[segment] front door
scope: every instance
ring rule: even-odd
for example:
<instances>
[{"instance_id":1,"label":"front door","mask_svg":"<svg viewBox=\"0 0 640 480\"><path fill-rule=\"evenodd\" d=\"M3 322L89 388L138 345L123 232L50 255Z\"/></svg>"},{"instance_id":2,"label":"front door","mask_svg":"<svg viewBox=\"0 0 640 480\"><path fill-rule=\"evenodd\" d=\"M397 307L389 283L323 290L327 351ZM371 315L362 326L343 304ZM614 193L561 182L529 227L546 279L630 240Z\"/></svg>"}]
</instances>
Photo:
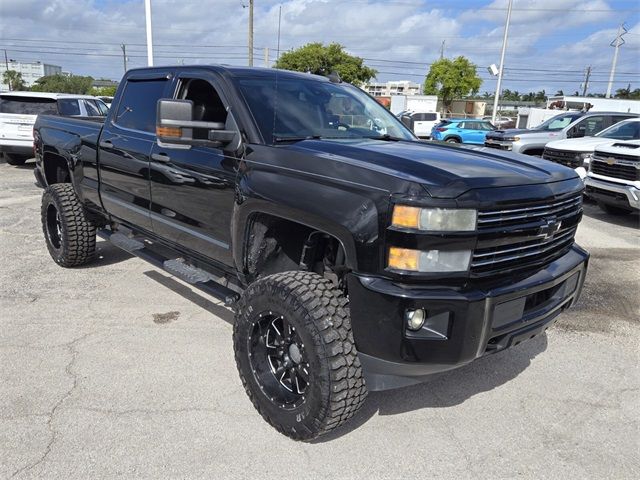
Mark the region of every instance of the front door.
<instances>
[{"instance_id":1,"label":"front door","mask_svg":"<svg viewBox=\"0 0 640 480\"><path fill-rule=\"evenodd\" d=\"M238 161L236 155L239 144L232 144L224 148L171 145L162 145L155 142L151 154L151 215L154 232L159 236L191 251L229 266L233 265L231 250L231 220L235 196L235 183ZM222 96L213 76L201 72L191 75L187 71L178 78L174 98L194 101L194 121L225 123L227 130L238 130L231 114L227 112L227 104ZM200 132L194 128L194 138L206 138L206 131ZM237 135L238 143L241 136Z\"/></svg>"}]
</instances>

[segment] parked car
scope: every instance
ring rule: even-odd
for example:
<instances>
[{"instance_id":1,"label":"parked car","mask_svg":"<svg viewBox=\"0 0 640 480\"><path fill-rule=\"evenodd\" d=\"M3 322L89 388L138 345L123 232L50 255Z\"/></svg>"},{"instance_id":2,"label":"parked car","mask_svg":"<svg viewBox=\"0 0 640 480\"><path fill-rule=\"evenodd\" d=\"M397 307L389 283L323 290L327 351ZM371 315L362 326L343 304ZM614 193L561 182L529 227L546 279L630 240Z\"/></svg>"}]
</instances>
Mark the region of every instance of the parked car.
<instances>
[{"instance_id":1,"label":"parked car","mask_svg":"<svg viewBox=\"0 0 640 480\"><path fill-rule=\"evenodd\" d=\"M33 128L37 115L42 114L69 116L104 118L108 111L107 106L100 100L92 96L39 92L23 92L5 92L0 95L0 153L4 154L7 162L12 165L21 165L29 158L33 156Z\"/></svg>"},{"instance_id":2,"label":"parked car","mask_svg":"<svg viewBox=\"0 0 640 480\"><path fill-rule=\"evenodd\" d=\"M498 116L493 124L497 129L502 129L502 130L506 129L515 128L516 123L516 119L512 117ZM486 116L482 120L488 121L492 121L492 116Z\"/></svg>"},{"instance_id":3,"label":"parked car","mask_svg":"<svg viewBox=\"0 0 640 480\"><path fill-rule=\"evenodd\" d=\"M35 124L36 179L44 189L40 214L46 246L54 261L67 268L89 263L95 254L96 234L232 306L236 312L233 333L235 360L246 392L260 414L279 431L297 440L310 440L343 424L360 409L368 391L404 387L543 334L563 311L577 302L590 256L575 243L574 236L582 215L582 182L572 169L546 161L422 142L378 102L357 87L329 78L281 70L220 66L172 66L129 70L118 88L113 108L104 123L40 115ZM333 122L334 117L349 118L352 107L363 113L357 124Z\"/></svg>"},{"instance_id":4,"label":"parked car","mask_svg":"<svg viewBox=\"0 0 640 480\"><path fill-rule=\"evenodd\" d=\"M611 144L621 141L636 140L640 139L640 118L634 118L619 122L600 132L593 136L552 141L547 144L544 150L543 158L576 169L576 172L584 179L594 150L597 146Z\"/></svg>"},{"instance_id":5,"label":"parked car","mask_svg":"<svg viewBox=\"0 0 640 480\"><path fill-rule=\"evenodd\" d=\"M431 136L433 127L441 121L441 116L439 112L403 112L399 117L402 122L420 138L430 138Z\"/></svg>"},{"instance_id":6,"label":"parked car","mask_svg":"<svg viewBox=\"0 0 640 480\"><path fill-rule=\"evenodd\" d=\"M596 201L601 208L610 214L627 214L633 212L640 212L640 140L631 140L596 146L585 182L587 195Z\"/></svg>"},{"instance_id":7,"label":"parked car","mask_svg":"<svg viewBox=\"0 0 640 480\"><path fill-rule=\"evenodd\" d=\"M548 142L567 138L576 138L595 135L606 128L625 119L636 118L640 115L633 113L607 112L592 112L586 113L578 111L571 111L554 116L533 129L517 129L497 130L488 134L485 141L485 146L502 150L506 150L529 155L542 156L545 147Z\"/></svg>"},{"instance_id":8,"label":"parked car","mask_svg":"<svg viewBox=\"0 0 640 480\"><path fill-rule=\"evenodd\" d=\"M480 144L484 144L487 133L496 129L489 121L474 119L446 119L433 127L431 134L431 139L451 143Z\"/></svg>"}]
</instances>

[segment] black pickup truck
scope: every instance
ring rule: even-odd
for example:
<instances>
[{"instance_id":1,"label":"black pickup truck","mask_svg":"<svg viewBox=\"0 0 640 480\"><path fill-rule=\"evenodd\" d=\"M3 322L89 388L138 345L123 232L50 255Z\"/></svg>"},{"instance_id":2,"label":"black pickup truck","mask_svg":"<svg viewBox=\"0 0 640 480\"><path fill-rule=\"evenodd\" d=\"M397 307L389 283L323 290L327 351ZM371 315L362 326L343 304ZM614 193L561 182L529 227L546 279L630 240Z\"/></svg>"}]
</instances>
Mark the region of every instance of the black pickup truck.
<instances>
[{"instance_id":1,"label":"black pickup truck","mask_svg":"<svg viewBox=\"0 0 640 480\"><path fill-rule=\"evenodd\" d=\"M68 268L91 261L97 235L225 302L236 311L233 339L239 375L254 406L270 424L293 439L310 440L346 422L361 406L368 390L383 390L413 384L544 333L559 313L576 303L586 273L588 254L573 242L582 214L582 182L573 170L541 159L492 150L476 150L422 142L364 91L337 79L270 69L210 66L133 69L124 76L104 125L78 119L39 116L35 128L36 178L44 190L41 213L46 244L55 262Z\"/></svg>"}]
</instances>

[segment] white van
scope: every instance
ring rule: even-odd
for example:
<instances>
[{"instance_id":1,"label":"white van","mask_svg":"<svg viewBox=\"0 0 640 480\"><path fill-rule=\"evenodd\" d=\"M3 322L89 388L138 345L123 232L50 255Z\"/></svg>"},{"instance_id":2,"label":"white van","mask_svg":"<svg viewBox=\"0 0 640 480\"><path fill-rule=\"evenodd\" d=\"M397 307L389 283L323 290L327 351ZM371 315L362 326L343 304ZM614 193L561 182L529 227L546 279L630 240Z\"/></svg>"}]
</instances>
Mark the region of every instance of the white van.
<instances>
[{"instance_id":1,"label":"white van","mask_svg":"<svg viewBox=\"0 0 640 480\"><path fill-rule=\"evenodd\" d=\"M431 138L431 131L434 126L440 122L441 116L439 112L418 112L404 111L399 116L400 120L420 138Z\"/></svg>"},{"instance_id":2,"label":"white van","mask_svg":"<svg viewBox=\"0 0 640 480\"><path fill-rule=\"evenodd\" d=\"M0 93L0 151L5 157L8 164L15 165L21 165L29 158L33 156L33 128L37 115L42 114L69 116L96 117L105 117L108 112L108 108L104 102L92 96L84 95L38 92L29 92L18 91Z\"/></svg>"}]
</instances>

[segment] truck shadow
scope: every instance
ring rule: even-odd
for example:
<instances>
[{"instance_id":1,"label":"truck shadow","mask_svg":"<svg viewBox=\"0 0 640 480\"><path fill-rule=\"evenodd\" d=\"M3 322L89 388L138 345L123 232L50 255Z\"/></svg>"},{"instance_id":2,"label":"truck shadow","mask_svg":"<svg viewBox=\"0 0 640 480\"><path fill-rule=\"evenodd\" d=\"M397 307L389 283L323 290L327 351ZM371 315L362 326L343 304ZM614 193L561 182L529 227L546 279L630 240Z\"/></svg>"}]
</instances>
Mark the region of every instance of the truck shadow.
<instances>
[{"instance_id":1,"label":"truck shadow","mask_svg":"<svg viewBox=\"0 0 640 480\"><path fill-rule=\"evenodd\" d=\"M547 349L547 335L541 335L508 350L479 359L464 367L435 376L431 381L395 390L380 392L370 392L364 405L356 415L344 426L310 443L324 443L341 437L360 427L376 414L381 415L394 415L427 408L446 408L461 404L475 395L492 390L514 379L529 366L533 358Z\"/></svg>"},{"instance_id":2,"label":"truck shadow","mask_svg":"<svg viewBox=\"0 0 640 480\"><path fill-rule=\"evenodd\" d=\"M191 302L233 326L234 323L234 315L232 311L224 306L222 303L218 304L197 293L171 277L154 270L150 270L142 273L147 277L159 283L165 287L170 289L187 300Z\"/></svg>"},{"instance_id":3,"label":"truck shadow","mask_svg":"<svg viewBox=\"0 0 640 480\"><path fill-rule=\"evenodd\" d=\"M133 258L133 255L113 245L109 241L97 240L96 245L96 254L93 261L85 265L77 267L79 269L87 269L107 266L116 264L127 260Z\"/></svg>"},{"instance_id":4,"label":"truck shadow","mask_svg":"<svg viewBox=\"0 0 640 480\"><path fill-rule=\"evenodd\" d=\"M625 215L616 215L610 214L600 209L594 201L585 199L583 205L584 211L584 215L597 220L619 226L637 229L640 228L640 213L635 212Z\"/></svg>"}]
</instances>

